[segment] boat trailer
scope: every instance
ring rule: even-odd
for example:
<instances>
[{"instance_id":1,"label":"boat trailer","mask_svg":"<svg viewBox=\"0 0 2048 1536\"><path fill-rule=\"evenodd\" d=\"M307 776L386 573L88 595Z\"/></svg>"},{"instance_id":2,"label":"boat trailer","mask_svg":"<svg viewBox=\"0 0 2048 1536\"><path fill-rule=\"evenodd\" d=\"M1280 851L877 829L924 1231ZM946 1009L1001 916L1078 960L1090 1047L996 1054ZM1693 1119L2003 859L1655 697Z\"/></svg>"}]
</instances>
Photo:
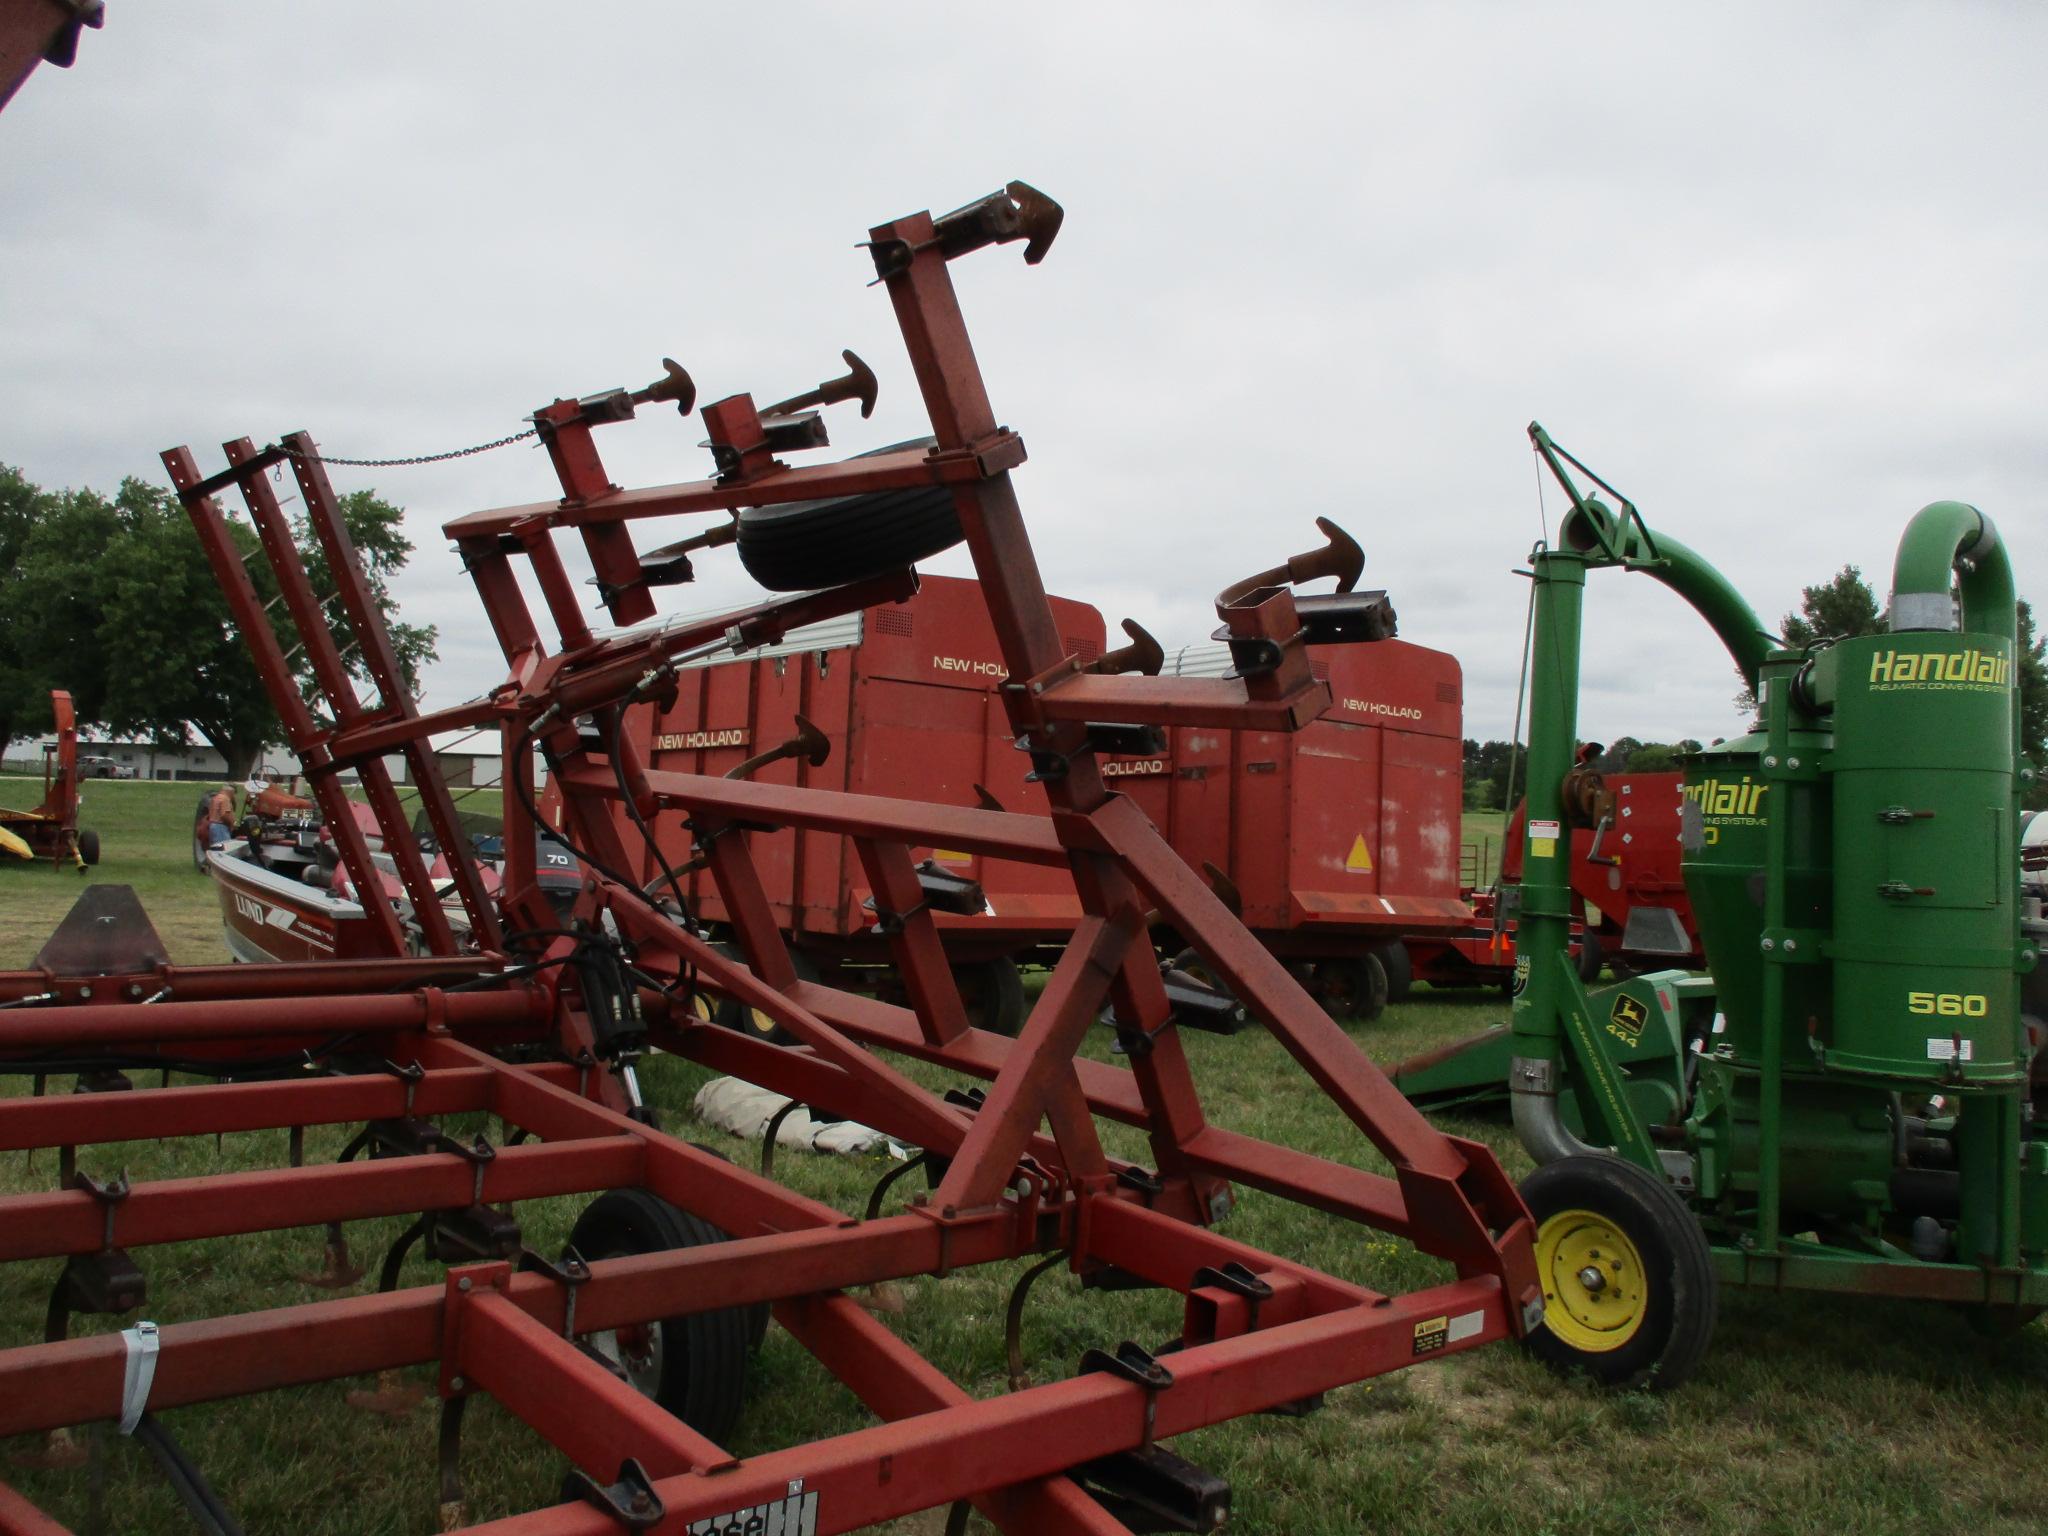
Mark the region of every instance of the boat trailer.
<instances>
[{"instance_id":1,"label":"boat trailer","mask_svg":"<svg viewBox=\"0 0 2048 1536\"><path fill-rule=\"evenodd\" d=\"M132 942L139 930L69 919L36 968L0 976L0 1058L11 1070L109 1075L161 1066L179 1085L0 1100L0 1150L360 1124L376 1156L131 1185L84 1172L84 1152L63 1157L61 1187L0 1198L0 1260L61 1266L51 1338L0 1352L0 1436L111 1420L166 1447L189 1505L221 1527L218 1496L183 1462L159 1416L184 1405L408 1367L437 1366L448 1526L498 1536L847 1531L934 1506L973 1507L1012 1533L1209 1529L1224 1523L1229 1492L1157 1443L1244 1414L1310 1403L1323 1392L1535 1327L1542 1308L1530 1220L1486 1148L1426 1122L1124 797L1109 791L1098 755L1173 726L1296 730L1328 703L1304 649L1362 627L1348 599L1293 589L1322 572L1314 555L1236 584L1217 608L1239 667L1235 678L1166 678L1093 669L1061 645L1011 473L1025 460L1017 433L999 425L975 360L947 264L987 245L1025 241L1035 262L1057 229L1059 209L1022 182L939 218L922 212L874 228L865 246L894 308L934 441L837 462L790 467L777 456L825 445L830 388L758 408L738 393L703 406L713 478L645 489L611 485L593 428L673 402L687 419L695 404L683 369L644 390L560 400L535 415L562 499L478 513L448 527L505 655L507 679L487 699L420 714L407 697L321 459L309 436L226 444L227 469L204 475L184 448L164 457L376 927L377 956L340 962L174 968ZM917 588L908 561L703 621L656 620L654 589L688 577L688 555L672 546L642 557L636 520L708 514L686 551L807 508L863 517L934 496L966 540L1000 646L1003 705L1050 804L1049 817L649 769L623 717L658 704L685 660L774 642L796 627L909 595ZM850 1287L1038 1256L1090 1284L1164 1287L1186 1298L1182 1336L1162 1349L1106 1339L1077 1372L977 1399L846 1294ZM859 1221L664 1132L640 1097L636 1064L666 1050L855 1120L923 1150L930 1192ZM83 1311L148 1316L147 1249L162 1243L412 1214L446 1281L163 1326L66 1338L61 1318ZM678 1417L590 1344L641 1327L752 1318L763 1305L878 1421L822 1441L737 1455L720 1438L731 1414L701 1409ZM1212 974L1284 1044L1392 1171L1379 1174L1207 1122L1177 1026L1198 995L1171 991L1145 937L1160 916L1184 934ZM912 848L936 846L1065 869L1084 913L1017 1039L970 1028ZM750 844L767 829L826 831L851 839L910 1008L803 980L775 923ZM1454 1276L1389 1296L1255 1249L1218 1231L1243 1185L1413 1242ZM463 1527L462 1405L487 1393L567 1456L562 1504ZM517 1202L619 1191L676 1215L682 1242L617 1256L529 1252ZM506 809L502 886L489 897L461 839L427 739L463 727L501 734ZM689 923L672 871L646 887L614 806L635 826L685 816L729 915L738 954L712 947ZM561 792L562 831L587 868L566 920L538 891L532 789L537 751ZM237 491L317 682L315 705L228 535L222 492ZM384 763L406 757L468 921L468 948L448 922ZM345 635L323 618L271 481L287 468L339 584ZM385 900L354 818L339 812L355 774L396 856L406 900ZM795 1044L776 1046L706 1021L699 988L771 1015ZM613 627L593 633L556 538L587 549ZM887 1059L907 1056L986 1082L945 1096L924 1089ZM0 1531L61 1532L19 1495L0 1488ZM1151 1168L1106 1153L1098 1119L1142 1130ZM486 1111L506 1127L502 1145L441 1129L447 1117ZM1118 1032L1121 1064L1084 1060L1078 1048L1101 1016ZM357 644L378 698L358 697L343 642Z\"/></svg>"}]
</instances>

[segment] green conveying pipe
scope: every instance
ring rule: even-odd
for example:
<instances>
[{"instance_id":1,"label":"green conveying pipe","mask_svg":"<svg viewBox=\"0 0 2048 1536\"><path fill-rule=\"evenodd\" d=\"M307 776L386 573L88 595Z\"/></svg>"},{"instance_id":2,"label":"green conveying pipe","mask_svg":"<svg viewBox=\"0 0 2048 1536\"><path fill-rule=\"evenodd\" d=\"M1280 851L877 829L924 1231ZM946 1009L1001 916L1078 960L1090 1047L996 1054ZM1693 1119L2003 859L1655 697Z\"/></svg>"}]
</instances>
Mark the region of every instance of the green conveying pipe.
<instances>
[{"instance_id":1,"label":"green conveying pipe","mask_svg":"<svg viewBox=\"0 0 2048 1536\"><path fill-rule=\"evenodd\" d=\"M1583 588L1588 569L1625 563L1666 585L1701 616L1719 637L1752 693L1757 693L1764 659L1782 643L1763 627L1752 608L1714 566L1675 539L1647 532L1635 517L1620 518L1602 500L1578 497L1559 531L1560 548L1533 556L1536 583L1526 818L1561 823L1566 819L1560 786L1575 752ZM1510 1090L1514 1128L1523 1146L1539 1164L1596 1150L1567 1129L1558 1110L1556 1065L1564 1032L1561 1021L1578 984L1561 969L1569 944L1570 911L1565 859L1525 859L1517 942L1519 959L1529 961L1525 984L1514 1002Z\"/></svg>"},{"instance_id":2,"label":"green conveying pipe","mask_svg":"<svg viewBox=\"0 0 2048 1536\"><path fill-rule=\"evenodd\" d=\"M1658 532L1647 543L1640 523L1619 520L1601 501L1593 500L1568 515L1560 534L1566 545L1582 553L1599 553L1601 544L1591 525L1596 520L1604 525L1609 539L1629 562L1642 562L1640 569L1672 590L1701 616L1723 643L1750 691L1756 693L1763 660L1783 642L1764 627L1751 606L1708 561L1675 539Z\"/></svg>"},{"instance_id":3,"label":"green conveying pipe","mask_svg":"<svg viewBox=\"0 0 2048 1536\"><path fill-rule=\"evenodd\" d=\"M1993 522L1975 507L1954 500L1931 503L1914 516L1902 537L1896 555L1890 607L1891 631L1957 631L1999 637L2017 644L2016 591L2008 554ZM1961 598L1960 623L1951 596L1952 572Z\"/></svg>"}]
</instances>

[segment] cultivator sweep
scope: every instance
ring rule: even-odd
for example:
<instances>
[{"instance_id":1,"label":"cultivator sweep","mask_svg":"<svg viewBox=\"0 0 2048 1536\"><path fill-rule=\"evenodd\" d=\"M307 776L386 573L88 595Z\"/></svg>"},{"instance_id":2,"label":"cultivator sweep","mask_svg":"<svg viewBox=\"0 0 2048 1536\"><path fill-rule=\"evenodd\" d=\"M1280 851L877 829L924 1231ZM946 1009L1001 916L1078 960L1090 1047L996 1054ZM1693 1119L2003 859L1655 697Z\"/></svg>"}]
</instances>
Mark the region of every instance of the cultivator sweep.
<instances>
[{"instance_id":1,"label":"cultivator sweep","mask_svg":"<svg viewBox=\"0 0 2048 1536\"><path fill-rule=\"evenodd\" d=\"M1156 1443L1222 1419L1303 1404L1341 1385L1530 1330L1542 1315L1527 1212L1488 1150L1431 1128L1101 774L1096 757L1164 725L1294 729L1326 702L1303 647L1374 630L1349 596L1297 597L1291 584L1342 571L1325 550L1231 588L1217 604L1240 675L1180 680L1091 669L1058 639L1011 479L1025 451L989 406L947 265L982 246L1023 240L1036 261L1058 227L1059 208L1020 182L948 216L914 215L874 229L867 246L898 319L934 439L842 462L790 468L776 455L826 445L820 406L859 392L834 384L763 410L740 393L703 407L715 477L630 491L609 483L592 432L655 400L694 406L689 375L546 406L534 420L562 480L562 499L463 517L448 527L506 656L508 679L484 701L426 716L412 710L311 438L227 445L228 469L205 477L184 448L164 455L381 936L382 958L298 966L170 967L136 910L75 914L36 969L0 978L0 1051L15 1071L86 1074L88 1087L141 1067L220 1080L0 1102L0 1149L63 1147L292 1127L364 1125L355 1160L155 1183L94 1182L66 1156L63 1187L0 1199L0 1258L63 1265L50 1339L0 1352L0 1435L108 1421L150 1432L202 1523L229 1517L153 1416L182 1405L438 1361L444 1516L459 1524L462 1405L488 1393L573 1464L562 1504L477 1527L507 1536L847 1531L930 1506L972 1504L1006 1532L1104 1532L1220 1526L1229 1490ZM916 591L911 561L964 536L1001 646L1003 703L1052 805L1045 817L649 770L623 717L656 706L681 664ZM1040 1255L1100 1287L1160 1286L1186 1297L1182 1335L1165 1349L1106 1339L1071 1377L976 1400L845 1294L849 1287ZM922 1148L933 1187L893 1213L858 1221L665 1133L641 1099L636 1065L671 1051ZM401 1215L447 1270L445 1282L156 1328L64 1338L70 1312L147 1313L146 1248L171 1241ZM1231 1132L1206 1121L1177 1026L1201 992L1162 979L1147 925L1174 926L1392 1166L1381 1175ZM1069 870L1085 916L1015 1041L969 1027L932 914L961 895L914 856L934 845ZM802 979L776 926L749 844L779 827L841 834L858 854L910 1008ZM1385 1296L1222 1235L1237 1184L1400 1236L1449 1262L1455 1276L1415 1294ZM764 1305L879 1421L835 1438L739 1456L725 1447L747 1342ZM502 736L505 860L494 897L467 856L426 738L457 725ZM814 586L705 621L656 621L653 588L689 579L689 553L733 540L770 587ZM382 700L360 702L285 531L268 473L289 464ZM685 816L733 924L738 956L699 937L652 839L621 830ZM224 525L219 492L244 496L324 702L309 707ZM532 796L536 750L550 769L585 880L566 914L538 889ZM523 1243L518 1202L595 1193L572 1252L543 1257ZM452 868L445 886L429 878L381 760L405 754ZM555 539L580 537L614 628L593 633ZM784 1048L708 1022L707 992L768 1014L796 1043ZM642 554L635 520L713 513L714 531ZM987 1081L987 1091L932 1093L889 1064L895 1054ZM381 853L355 832L338 775L357 771L383 834ZM1097 1117L1144 1130L1151 1168L1106 1155ZM444 1132L448 1117L481 1110L503 1122L499 1144ZM1076 1054L1100 1016L1115 1027L1126 1066ZM653 1332L687 1365L688 1392L631 1343ZM0 1489L0 1531L60 1529ZM405 898L380 901L379 857L393 861ZM526 592L538 591L555 638L545 641Z\"/></svg>"}]
</instances>

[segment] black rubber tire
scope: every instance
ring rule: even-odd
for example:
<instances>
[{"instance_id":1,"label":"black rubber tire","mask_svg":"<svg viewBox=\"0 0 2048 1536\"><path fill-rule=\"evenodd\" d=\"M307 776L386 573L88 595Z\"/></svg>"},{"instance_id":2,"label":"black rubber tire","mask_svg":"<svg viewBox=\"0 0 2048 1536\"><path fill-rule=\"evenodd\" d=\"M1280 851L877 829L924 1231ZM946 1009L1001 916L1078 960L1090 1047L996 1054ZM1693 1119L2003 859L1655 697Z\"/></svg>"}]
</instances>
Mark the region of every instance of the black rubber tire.
<instances>
[{"instance_id":1,"label":"black rubber tire","mask_svg":"<svg viewBox=\"0 0 2048 1536\"><path fill-rule=\"evenodd\" d=\"M954 975L969 1022L974 1027L1014 1038L1020 1033L1029 1011L1020 969L1014 960L1006 956L990 960L964 963L954 968Z\"/></svg>"},{"instance_id":2,"label":"black rubber tire","mask_svg":"<svg viewBox=\"0 0 2048 1536\"><path fill-rule=\"evenodd\" d=\"M1370 1023L1381 1015L1388 999L1389 979L1380 958L1375 954L1331 958L1318 962L1314 972L1314 995L1331 1017L1341 1023L1348 1021Z\"/></svg>"},{"instance_id":3,"label":"black rubber tire","mask_svg":"<svg viewBox=\"0 0 2048 1536\"><path fill-rule=\"evenodd\" d=\"M1577 956L1577 970L1581 981L1589 986L1597 982L1605 965L1604 947L1596 931L1589 928L1583 931Z\"/></svg>"},{"instance_id":4,"label":"black rubber tire","mask_svg":"<svg viewBox=\"0 0 2048 1536\"><path fill-rule=\"evenodd\" d=\"M652 1337L646 1358L653 1358L653 1343L659 1342L658 1379L633 1380L633 1385L711 1440L723 1443L736 1421L744 1403L749 1321L747 1307L730 1307L667 1319L647 1325ZM586 1261L696 1247L727 1240L726 1233L643 1189L625 1188L606 1191L582 1211L568 1241ZM601 1350L608 1336L619 1349L615 1333L588 1336Z\"/></svg>"},{"instance_id":5,"label":"black rubber tire","mask_svg":"<svg viewBox=\"0 0 2048 1536\"><path fill-rule=\"evenodd\" d=\"M1178 952L1170 962L1170 969L1181 971L1191 978L1234 1002L1239 1001L1232 990L1210 971L1208 964L1194 948L1188 947Z\"/></svg>"},{"instance_id":6,"label":"black rubber tire","mask_svg":"<svg viewBox=\"0 0 2048 1536\"><path fill-rule=\"evenodd\" d=\"M1581 1154L1543 1165L1522 1182L1521 1193L1537 1222L1539 1266L1542 1270L1546 1225L1570 1212L1590 1213L1615 1229L1635 1249L1643 1270L1642 1318L1632 1333L1612 1348L1577 1347L1545 1323L1525 1340L1531 1354L1562 1375L1582 1374L1603 1386L1632 1390L1668 1391L1689 1379L1711 1341L1716 1315L1718 1283L1709 1245L1692 1211L1662 1179L1615 1156ZM1547 1314L1561 1307L1557 1286L1574 1283L1570 1275L1541 1273Z\"/></svg>"},{"instance_id":7,"label":"black rubber tire","mask_svg":"<svg viewBox=\"0 0 2048 1536\"><path fill-rule=\"evenodd\" d=\"M721 998L713 1014L714 1023L775 1046L795 1044L797 1039L780 1024L757 1010L742 1007L735 999ZM799 980L814 981L818 978L816 969L800 951L791 950L791 959ZM744 964L746 958L736 946L728 942L713 945L721 953Z\"/></svg>"},{"instance_id":8,"label":"black rubber tire","mask_svg":"<svg viewBox=\"0 0 2048 1536\"><path fill-rule=\"evenodd\" d=\"M96 829L82 829L77 834L77 846L80 858L87 866L98 866L101 856L101 843Z\"/></svg>"},{"instance_id":9,"label":"black rubber tire","mask_svg":"<svg viewBox=\"0 0 2048 1536\"><path fill-rule=\"evenodd\" d=\"M1404 942L1396 940L1382 946L1376 951L1386 978L1388 1003L1405 1001L1411 995L1414 979L1412 959Z\"/></svg>"},{"instance_id":10,"label":"black rubber tire","mask_svg":"<svg viewBox=\"0 0 2048 1536\"><path fill-rule=\"evenodd\" d=\"M745 1317L749 1351L759 1351L772 1319L771 1303L764 1300L747 1306L741 1309ZM730 1165L732 1159L716 1148L701 1142L690 1142L693 1148Z\"/></svg>"},{"instance_id":11,"label":"black rubber tire","mask_svg":"<svg viewBox=\"0 0 2048 1536\"><path fill-rule=\"evenodd\" d=\"M850 496L743 509L738 515L735 541L741 564L755 581L771 591L803 591L839 585L901 569L953 546L963 538L950 487L926 485ZM872 451L877 454L933 444L929 437Z\"/></svg>"}]
</instances>

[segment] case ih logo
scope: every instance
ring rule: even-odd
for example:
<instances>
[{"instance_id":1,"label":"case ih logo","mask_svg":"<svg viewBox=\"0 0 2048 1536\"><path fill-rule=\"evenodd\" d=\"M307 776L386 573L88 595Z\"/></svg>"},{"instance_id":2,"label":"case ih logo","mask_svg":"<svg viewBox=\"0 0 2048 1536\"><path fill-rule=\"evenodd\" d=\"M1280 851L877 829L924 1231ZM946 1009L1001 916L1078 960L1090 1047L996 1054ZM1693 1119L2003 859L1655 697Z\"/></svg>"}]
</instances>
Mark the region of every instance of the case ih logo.
<instances>
[{"instance_id":1,"label":"case ih logo","mask_svg":"<svg viewBox=\"0 0 2048 1536\"><path fill-rule=\"evenodd\" d=\"M730 728L665 734L655 738L654 749L658 752L695 751L726 747L743 747L747 745L749 734L745 728Z\"/></svg>"},{"instance_id":2,"label":"case ih logo","mask_svg":"<svg viewBox=\"0 0 2048 1536\"><path fill-rule=\"evenodd\" d=\"M1102 764L1101 773L1104 778L1163 775L1170 771L1170 763L1163 759L1108 761Z\"/></svg>"},{"instance_id":3,"label":"case ih logo","mask_svg":"<svg viewBox=\"0 0 2048 1536\"><path fill-rule=\"evenodd\" d=\"M953 672L974 676L1001 677L1005 675L1005 668L999 663L960 657L934 656L932 660L934 668L942 672Z\"/></svg>"},{"instance_id":4,"label":"case ih logo","mask_svg":"<svg viewBox=\"0 0 2048 1536\"><path fill-rule=\"evenodd\" d=\"M1394 719L1419 720L1423 718L1422 711L1414 707L1390 705L1381 701L1346 697L1341 702L1344 711Z\"/></svg>"}]
</instances>

